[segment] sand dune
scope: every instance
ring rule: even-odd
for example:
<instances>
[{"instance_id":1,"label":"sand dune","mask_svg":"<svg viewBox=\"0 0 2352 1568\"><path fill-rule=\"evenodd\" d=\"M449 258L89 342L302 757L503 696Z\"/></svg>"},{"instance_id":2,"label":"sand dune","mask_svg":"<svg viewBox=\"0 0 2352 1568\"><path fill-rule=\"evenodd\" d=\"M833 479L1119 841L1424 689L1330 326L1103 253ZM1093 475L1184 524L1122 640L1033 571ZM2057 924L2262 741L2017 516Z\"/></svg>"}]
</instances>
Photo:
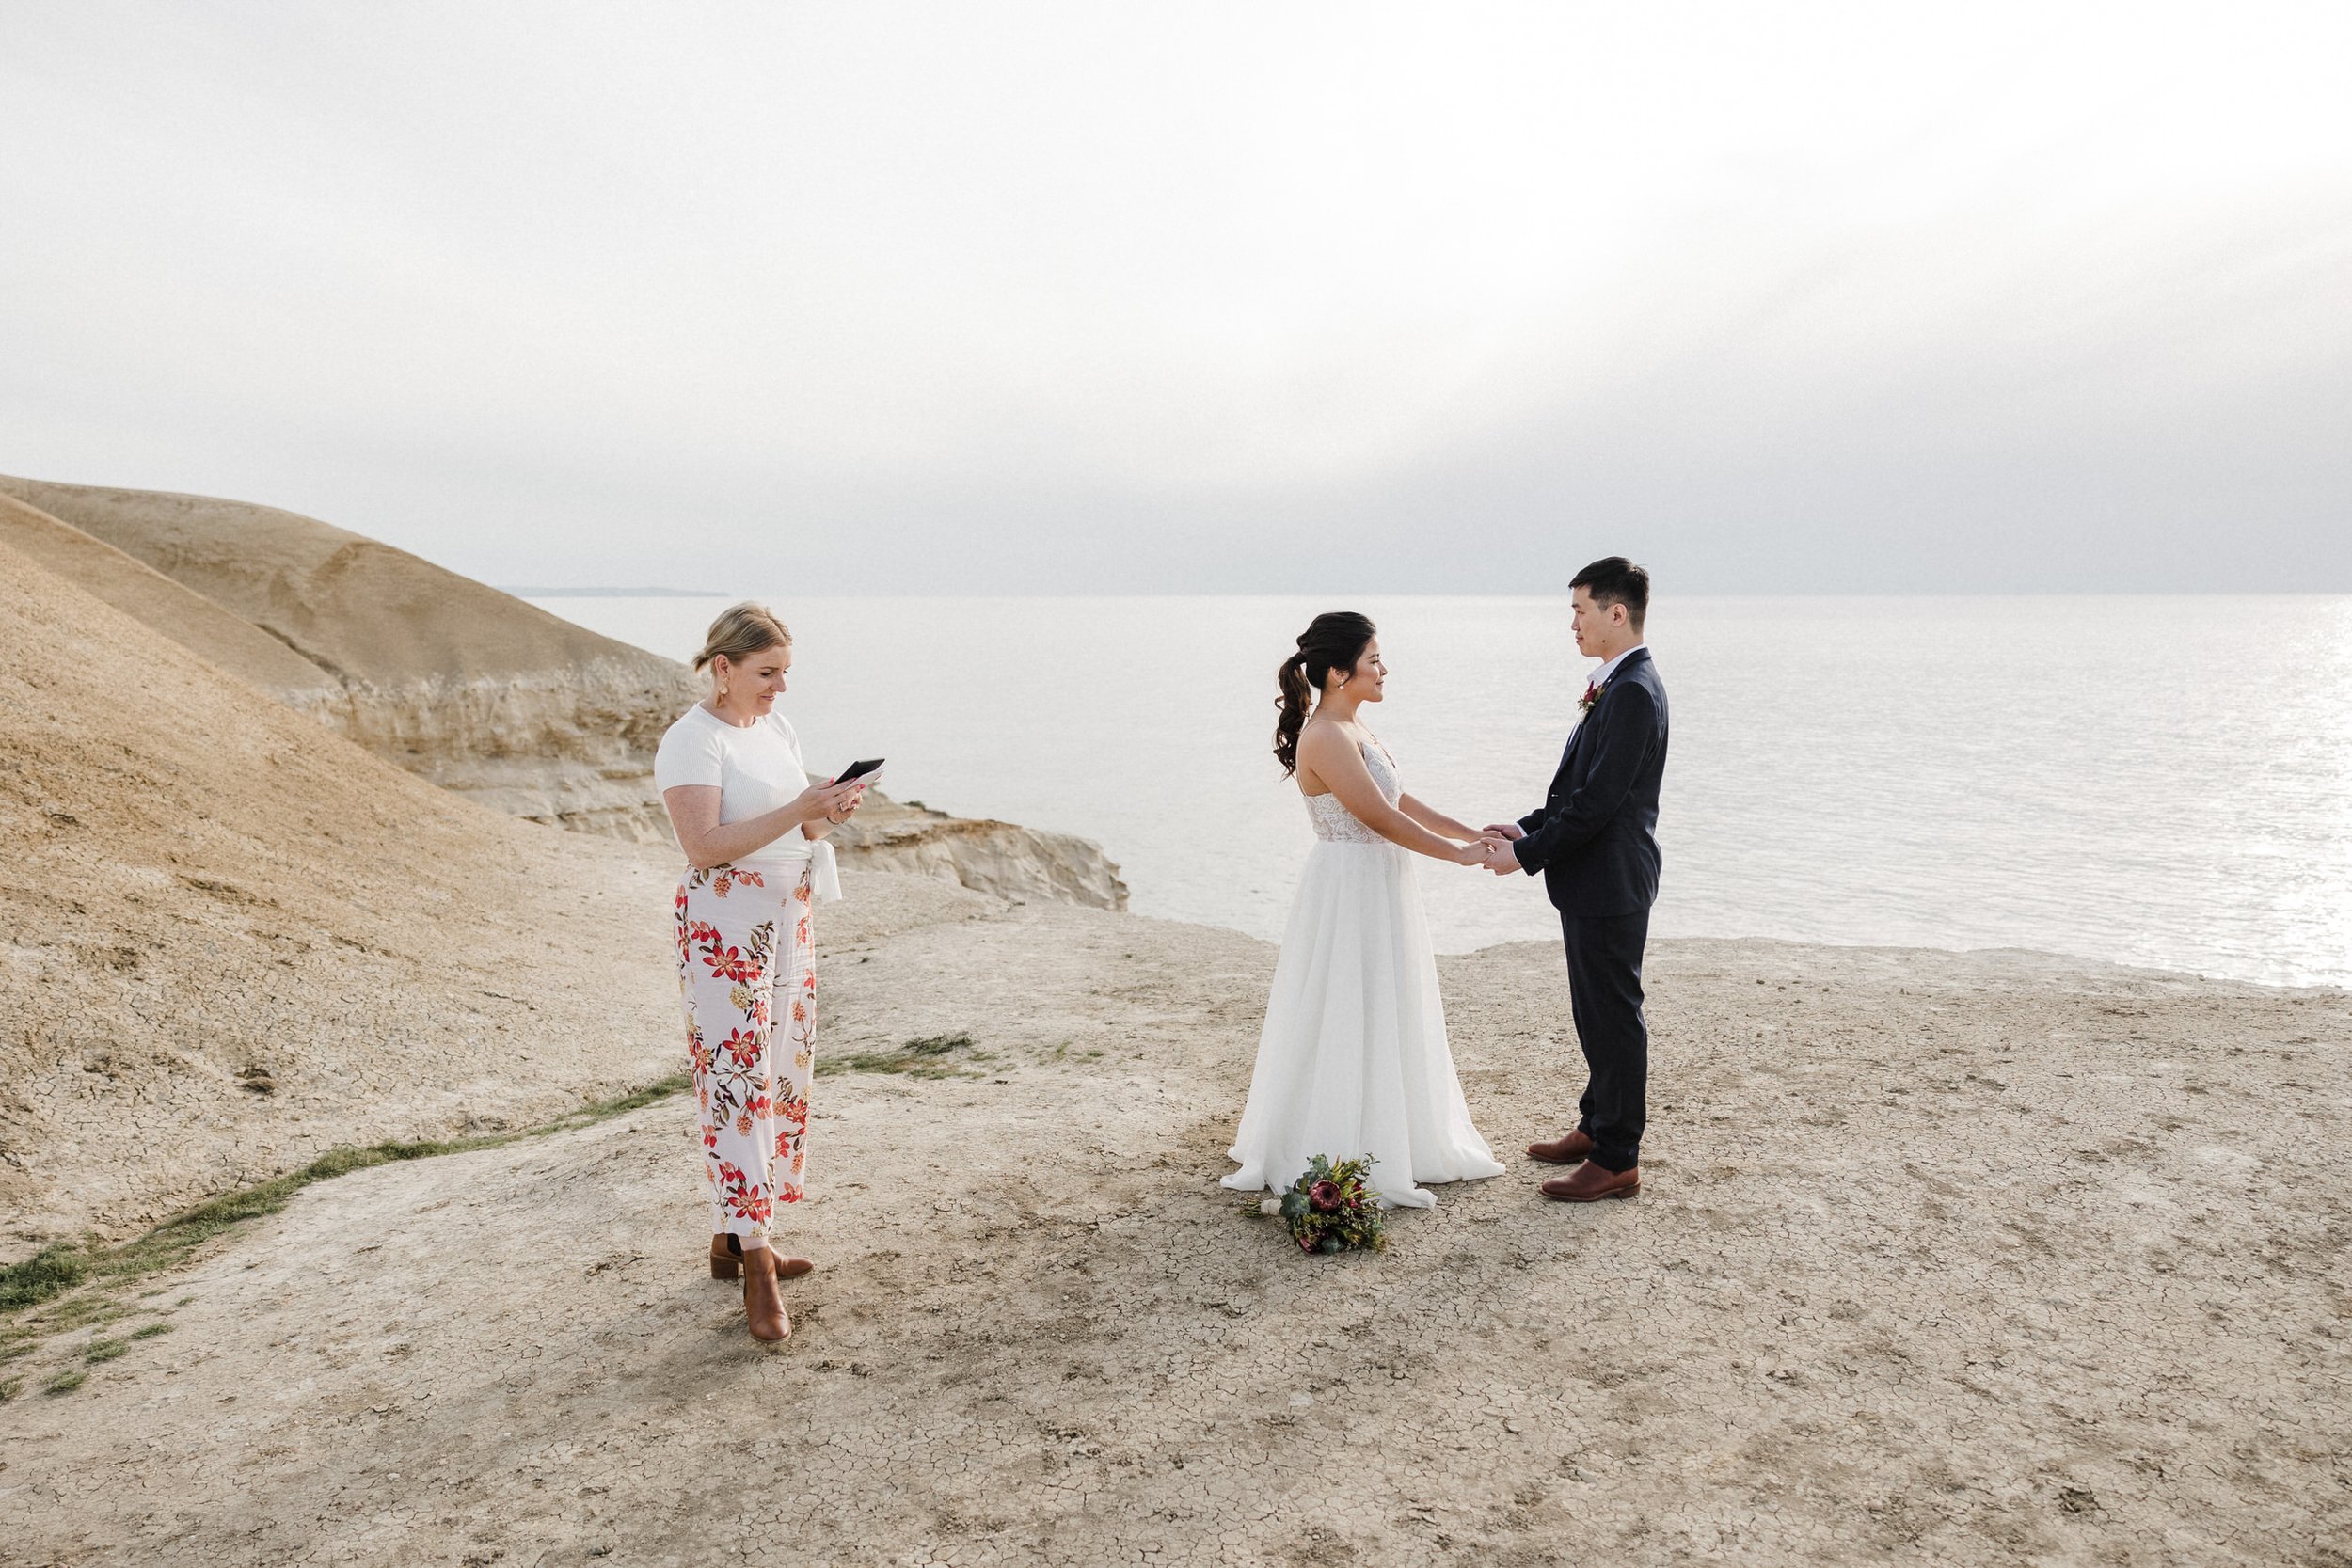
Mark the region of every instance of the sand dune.
<instances>
[{"instance_id":1,"label":"sand dune","mask_svg":"<svg viewBox=\"0 0 2352 1568\"><path fill-rule=\"evenodd\" d=\"M156 636L170 640L284 704L307 710L323 710L330 722L339 722L343 691L342 683L262 629L126 553L11 496L0 494L0 543L142 624L150 635L138 641L151 648Z\"/></svg>"},{"instance_id":2,"label":"sand dune","mask_svg":"<svg viewBox=\"0 0 2352 1568\"><path fill-rule=\"evenodd\" d=\"M333 678L344 689L342 725L351 737L406 769L513 815L645 841L663 836L650 775L652 746L696 689L682 665L590 632L514 597L370 538L281 509L211 498L0 477L0 490L118 548L259 628Z\"/></svg>"},{"instance_id":3,"label":"sand dune","mask_svg":"<svg viewBox=\"0 0 2352 1568\"><path fill-rule=\"evenodd\" d=\"M281 509L207 497L67 484L0 476L1 489L121 549L271 633L320 668L387 689L407 682L512 680L552 669L570 670L612 662L638 669L648 682L675 679L681 667L563 620L523 601L363 535Z\"/></svg>"},{"instance_id":4,"label":"sand dune","mask_svg":"<svg viewBox=\"0 0 2352 1568\"><path fill-rule=\"evenodd\" d=\"M188 1200L284 1167L327 1145L532 1117L670 1068L661 899L675 856L548 832L438 790L195 658L122 659L154 637L142 624L8 549L0 560L0 898L11 938L0 974L1 1206L9 1215L8 1253L88 1226L115 1234Z\"/></svg>"}]
</instances>

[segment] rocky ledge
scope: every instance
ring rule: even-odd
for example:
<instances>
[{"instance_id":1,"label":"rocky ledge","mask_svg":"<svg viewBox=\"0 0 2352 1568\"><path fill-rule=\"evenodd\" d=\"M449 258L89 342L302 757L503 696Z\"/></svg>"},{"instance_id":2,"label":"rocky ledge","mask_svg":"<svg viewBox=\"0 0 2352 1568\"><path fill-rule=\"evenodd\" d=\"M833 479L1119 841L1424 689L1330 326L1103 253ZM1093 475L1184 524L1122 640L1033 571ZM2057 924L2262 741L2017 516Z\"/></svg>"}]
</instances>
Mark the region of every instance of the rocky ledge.
<instances>
[{"instance_id":1,"label":"rocky ledge","mask_svg":"<svg viewBox=\"0 0 2352 1568\"><path fill-rule=\"evenodd\" d=\"M995 820L961 818L872 794L854 820L834 834L846 863L866 869L929 876L1008 899L1056 902L1124 911L1129 895L1116 864L1090 840Z\"/></svg>"}]
</instances>

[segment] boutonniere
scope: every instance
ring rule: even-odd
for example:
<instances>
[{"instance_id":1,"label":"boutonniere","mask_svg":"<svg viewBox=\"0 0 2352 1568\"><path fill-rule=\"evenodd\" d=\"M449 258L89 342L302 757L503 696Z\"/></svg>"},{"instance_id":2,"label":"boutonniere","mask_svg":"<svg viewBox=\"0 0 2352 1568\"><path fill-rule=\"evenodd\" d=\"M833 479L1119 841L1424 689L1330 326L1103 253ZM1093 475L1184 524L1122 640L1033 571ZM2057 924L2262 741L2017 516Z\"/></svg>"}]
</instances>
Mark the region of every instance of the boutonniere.
<instances>
[{"instance_id":1,"label":"boutonniere","mask_svg":"<svg viewBox=\"0 0 2352 1568\"><path fill-rule=\"evenodd\" d=\"M1589 712L1597 704L1605 688L1605 683L1589 683L1580 702L1580 713Z\"/></svg>"}]
</instances>

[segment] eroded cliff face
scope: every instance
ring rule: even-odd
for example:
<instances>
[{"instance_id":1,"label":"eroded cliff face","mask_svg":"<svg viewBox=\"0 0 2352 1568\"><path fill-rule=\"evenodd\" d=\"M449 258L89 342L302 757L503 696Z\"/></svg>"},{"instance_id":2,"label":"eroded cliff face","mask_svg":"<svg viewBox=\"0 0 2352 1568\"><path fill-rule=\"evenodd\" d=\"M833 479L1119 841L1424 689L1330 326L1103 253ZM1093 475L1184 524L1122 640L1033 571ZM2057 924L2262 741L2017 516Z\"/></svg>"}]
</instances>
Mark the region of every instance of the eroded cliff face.
<instances>
[{"instance_id":1,"label":"eroded cliff face","mask_svg":"<svg viewBox=\"0 0 2352 1568\"><path fill-rule=\"evenodd\" d=\"M241 680L413 774L512 816L624 840L664 844L672 838L651 769L662 733L704 690L685 666L590 631L523 601L363 535L280 509L213 498L0 477L0 541ZM1101 847L1075 837L900 807L877 796L838 841L850 864L936 877L1002 896L1124 909L1127 892Z\"/></svg>"},{"instance_id":2,"label":"eroded cliff face","mask_svg":"<svg viewBox=\"0 0 2352 1568\"><path fill-rule=\"evenodd\" d=\"M961 818L893 801L877 794L869 796L855 819L835 832L834 840L848 865L933 877L1007 898L1067 903L1124 911L1129 895L1116 865L1091 840L993 820Z\"/></svg>"},{"instance_id":3,"label":"eroded cliff face","mask_svg":"<svg viewBox=\"0 0 2352 1568\"><path fill-rule=\"evenodd\" d=\"M632 663L597 658L571 668L485 676L414 678L389 685L349 683L341 724L352 738L409 771L506 814L567 829L642 842L663 842L670 834L652 772L653 755L662 731L699 695L690 680Z\"/></svg>"},{"instance_id":4,"label":"eroded cliff face","mask_svg":"<svg viewBox=\"0 0 2352 1568\"><path fill-rule=\"evenodd\" d=\"M699 693L683 666L584 629L514 597L370 538L288 511L219 499L0 478L0 492L91 542L84 556L149 568L222 618L238 618L282 655L259 679L246 667L231 670L409 771L515 816L643 842L667 835L650 768L660 733ZM48 564L83 582L95 573L54 547ZM184 616L158 615L150 624L175 637ZM289 678L287 669L309 670L311 681Z\"/></svg>"}]
</instances>

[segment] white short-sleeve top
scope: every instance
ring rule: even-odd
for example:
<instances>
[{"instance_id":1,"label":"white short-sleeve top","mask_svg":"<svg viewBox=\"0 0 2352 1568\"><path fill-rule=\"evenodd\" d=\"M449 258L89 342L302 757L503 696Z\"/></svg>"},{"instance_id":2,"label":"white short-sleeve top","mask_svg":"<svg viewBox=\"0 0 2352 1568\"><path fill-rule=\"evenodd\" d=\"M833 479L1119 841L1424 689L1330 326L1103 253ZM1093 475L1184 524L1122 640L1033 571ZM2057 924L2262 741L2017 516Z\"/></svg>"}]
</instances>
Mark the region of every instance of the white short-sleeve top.
<instances>
[{"instance_id":1,"label":"white short-sleeve top","mask_svg":"<svg viewBox=\"0 0 2352 1568\"><path fill-rule=\"evenodd\" d=\"M672 724L658 746L654 777L660 792L683 785L715 786L721 790L720 826L761 816L789 803L809 784L796 734L787 720L771 711L748 727L728 723L697 703ZM740 865L796 867L811 859L812 845L797 826L778 839L734 863Z\"/></svg>"}]
</instances>

